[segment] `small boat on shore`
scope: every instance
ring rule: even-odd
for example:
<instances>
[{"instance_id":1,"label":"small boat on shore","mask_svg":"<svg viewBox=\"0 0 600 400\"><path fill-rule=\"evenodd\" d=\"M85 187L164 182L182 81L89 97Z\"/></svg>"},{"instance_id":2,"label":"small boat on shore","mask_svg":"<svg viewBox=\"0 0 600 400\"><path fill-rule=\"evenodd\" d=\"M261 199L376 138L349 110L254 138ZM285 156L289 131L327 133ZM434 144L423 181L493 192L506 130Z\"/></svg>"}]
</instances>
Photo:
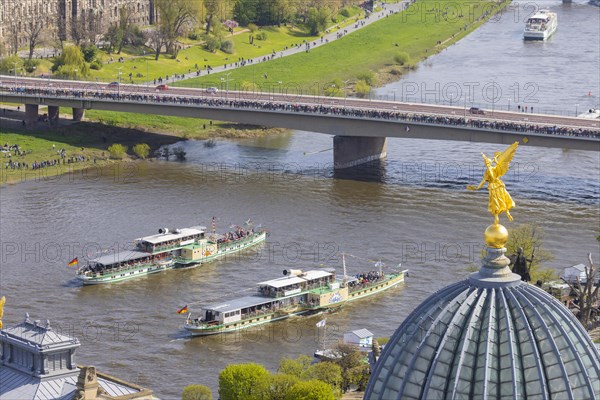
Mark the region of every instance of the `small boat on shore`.
<instances>
[{"instance_id":1,"label":"small boat on shore","mask_svg":"<svg viewBox=\"0 0 600 400\"><path fill-rule=\"evenodd\" d=\"M345 304L392 288L403 282L408 270L399 270L385 273L380 270L349 277L345 276L336 278L334 269L311 270L307 271L295 270L283 270L284 277L258 283L257 294L234 299L221 303L202 307L198 317L193 318L190 313L183 327L193 336L205 336L236 331L288 318L295 315L310 314L338 309Z\"/></svg>"},{"instance_id":2,"label":"small boat on shore","mask_svg":"<svg viewBox=\"0 0 600 400\"><path fill-rule=\"evenodd\" d=\"M548 10L540 10L528 18L524 32L524 40L544 40L551 36L557 30L557 14Z\"/></svg>"},{"instance_id":3,"label":"small boat on shore","mask_svg":"<svg viewBox=\"0 0 600 400\"><path fill-rule=\"evenodd\" d=\"M156 273L175 268L195 266L215 260L226 255L240 251L262 242L266 239L266 230L256 230L252 227L248 226L244 228L237 226L235 230L222 235L214 233L206 237L204 226L196 226L191 228L174 229L160 228L158 234L140 238L135 241L135 248L101 256L90 260L77 271L77 277L86 285L103 284L121 281Z\"/></svg>"}]
</instances>

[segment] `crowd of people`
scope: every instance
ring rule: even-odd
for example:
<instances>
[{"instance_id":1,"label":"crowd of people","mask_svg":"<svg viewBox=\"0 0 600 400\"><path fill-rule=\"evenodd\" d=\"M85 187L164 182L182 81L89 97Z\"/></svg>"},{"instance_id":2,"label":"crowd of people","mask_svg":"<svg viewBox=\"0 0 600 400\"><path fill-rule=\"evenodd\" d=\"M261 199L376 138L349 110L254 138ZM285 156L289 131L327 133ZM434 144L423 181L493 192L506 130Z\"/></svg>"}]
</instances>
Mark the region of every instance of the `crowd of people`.
<instances>
[{"instance_id":1,"label":"crowd of people","mask_svg":"<svg viewBox=\"0 0 600 400\"><path fill-rule=\"evenodd\" d=\"M351 289L357 290L364 287L369 284L377 282L381 280L385 277L385 273L382 271L370 271L366 273L361 273L354 276L355 280L351 280L348 284L349 288Z\"/></svg>"},{"instance_id":2,"label":"crowd of people","mask_svg":"<svg viewBox=\"0 0 600 400\"><path fill-rule=\"evenodd\" d=\"M187 105L206 107L248 109L301 113L305 114L336 115L353 118L379 119L402 122L462 126L483 129L568 136L600 138L600 129L570 127L520 122L500 121L494 121L487 119L477 119L461 117L438 116L422 113L348 106L293 102L304 100L300 98L291 98L286 101L280 101L247 99L229 99L204 96L199 95L195 96L170 95L141 92L125 92L117 93L100 90L91 90L44 88L26 88L0 87L0 90L12 92L16 90L20 93L31 95L40 95L56 97L82 98L128 102L139 102ZM239 97L249 96L260 97L261 93L250 93L242 93Z\"/></svg>"},{"instance_id":3,"label":"crowd of people","mask_svg":"<svg viewBox=\"0 0 600 400\"><path fill-rule=\"evenodd\" d=\"M250 236L254 234L254 227L249 230L244 230L243 228L239 227L234 231L230 232L224 234L221 238L217 239L217 243L220 244L242 239L248 236Z\"/></svg>"}]
</instances>

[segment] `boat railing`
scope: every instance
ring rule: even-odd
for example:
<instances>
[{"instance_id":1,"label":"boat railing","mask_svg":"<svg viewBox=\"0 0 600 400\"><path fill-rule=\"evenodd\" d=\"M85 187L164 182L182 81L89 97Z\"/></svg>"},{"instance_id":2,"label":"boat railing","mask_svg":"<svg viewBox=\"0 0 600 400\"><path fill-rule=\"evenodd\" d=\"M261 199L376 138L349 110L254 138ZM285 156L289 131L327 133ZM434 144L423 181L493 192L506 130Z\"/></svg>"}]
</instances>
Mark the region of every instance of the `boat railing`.
<instances>
[{"instance_id":1,"label":"boat railing","mask_svg":"<svg viewBox=\"0 0 600 400\"><path fill-rule=\"evenodd\" d=\"M236 243L244 243L248 241L252 241L255 237L262 235L265 231L261 231L259 232L255 232L246 236L236 239L225 241L210 241L211 243L219 245L224 245Z\"/></svg>"},{"instance_id":2,"label":"boat railing","mask_svg":"<svg viewBox=\"0 0 600 400\"><path fill-rule=\"evenodd\" d=\"M137 269L142 268L153 265L156 265L157 260L154 261L138 263L119 267L115 268L110 268L102 269L98 271L89 270L83 271L80 274L88 276L91 275L97 277L107 275L112 275L116 273L126 272ZM165 261L169 259L164 259L159 261Z\"/></svg>"}]
</instances>

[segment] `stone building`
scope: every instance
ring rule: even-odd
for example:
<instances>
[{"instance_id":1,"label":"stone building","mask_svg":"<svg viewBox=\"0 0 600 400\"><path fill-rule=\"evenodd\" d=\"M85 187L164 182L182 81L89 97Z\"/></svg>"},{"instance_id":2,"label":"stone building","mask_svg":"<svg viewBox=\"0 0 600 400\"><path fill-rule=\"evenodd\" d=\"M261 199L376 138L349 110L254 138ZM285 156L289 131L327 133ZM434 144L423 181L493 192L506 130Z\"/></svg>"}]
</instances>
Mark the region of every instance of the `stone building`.
<instances>
[{"instance_id":1,"label":"stone building","mask_svg":"<svg viewBox=\"0 0 600 400\"><path fill-rule=\"evenodd\" d=\"M110 24L118 23L121 9L126 8L131 22L141 26L153 24L156 18L156 13L152 0L0 0L0 41L6 49L10 49L26 47L32 31L38 28L43 28L43 34L49 39L72 40L83 33L102 35Z\"/></svg>"},{"instance_id":2,"label":"stone building","mask_svg":"<svg viewBox=\"0 0 600 400\"><path fill-rule=\"evenodd\" d=\"M0 330L0 398L4 400L41 400L49 399L72 400L125 400L156 400L152 391L108 375L97 372L94 367L82 367L75 364L75 353L80 344L77 339L53 330L49 322L31 321L27 315L24 321L16 326Z\"/></svg>"}]
</instances>

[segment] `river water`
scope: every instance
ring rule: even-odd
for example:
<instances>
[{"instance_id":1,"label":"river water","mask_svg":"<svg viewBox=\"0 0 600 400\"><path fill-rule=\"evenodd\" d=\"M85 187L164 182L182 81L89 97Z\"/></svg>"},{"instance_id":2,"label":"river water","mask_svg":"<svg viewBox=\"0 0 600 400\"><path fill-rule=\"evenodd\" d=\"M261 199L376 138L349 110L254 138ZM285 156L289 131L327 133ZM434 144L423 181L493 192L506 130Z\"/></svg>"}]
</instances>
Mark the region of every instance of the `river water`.
<instances>
[{"instance_id":1,"label":"river water","mask_svg":"<svg viewBox=\"0 0 600 400\"><path fill-rule=\"evenodd\" d=\"M574 116L593 108L600 108L600 56L598 48L600 37L600 9L580 0L565 5L559 0L544 0L540 1L515 1L472 34L421 63L416 70L407 74L400 80L376 90L378 96L391 99L420 102L442 103L468 107L478 106L490 109L516 110L518 105L539 112ZM523 41L523 31L527 18L540 9L548 9L556 13L558 18L558 29L547 41ZM466 17L469 10L463 10ZM432 18L430 14L422 18Z\"/></svg>"},{"instance_id":2,"label":"river water","mask_svg":"<svg viewBox=\"0 0 600 400\"><path fill-rule=\"evenodd\" d=\"M78 337L83 345L78 351L78 363L96 365L100 370L153 389L163 399L179 398L183 386L194 383L210 385L216 393L218 372L229 363L259 362L274 372L281 357L312 353L321 343L315 327L321 317L296 318L237 335L189 339L181 328L185 316L175 314L177 309L188 303L193 314L198 305L245 294L257 282L278 277L284 268L307 269L329 266L340 268L342 251L348 254L347 263L349 273L371 270L375 260L383 260L389 269L399 263L412 272L404 285L327 315L327 341L338 339L346 331L366 327L378 337L391 335L404 318L430 294L452 282L466 278L468 265L478 263L483 230L492 221L487 209L487 192L466 192L465 185L478 183L482 173L481 151L491 154L502 147L487 144L389 139L387 160L376 168L366 168L351 177L333 174L330 136L315 133L295 132L275 137L218 142L213 148L196 141L182 144L188 155L187 163L157 161L131 164L3 187L0 193L1 293L8 298L3 322L9 326L19 322L27 311L33 319L50 320L55 329ZM521 147L505 180L517 204L512 225L535 222L545 231L545 245L556 257L545 265L557 270L586 261L588 252L600 261L600 250L595 238L600 220L600 160L597 153ZM153 234L161 227L185 227L200 224L209 225L212 216L218 216L217 228L220 232L249 218L271 231L267 243L255 249L196 269L175 270L122 283L96 287L81 287L65 264L74 257L92 256L97 250L130 246L136 237ZM462 42L431 60L432 65L417 70L423 80L443 75L454 50L461 48ZM490 23L464 40L474 44L489 36ZM466 75L478 74L480 57L470 56L473 63L465 62ZM578 10L583 20L596 9L576 3L567 10ZM560 26L555 38L570 28L559 13ZM559 73L568 76L575 64L564 65ZM509 52L505 64L512 68L514 63ZM509 34L498 41L512 43Z\"/></svg>"}]
</instances>

